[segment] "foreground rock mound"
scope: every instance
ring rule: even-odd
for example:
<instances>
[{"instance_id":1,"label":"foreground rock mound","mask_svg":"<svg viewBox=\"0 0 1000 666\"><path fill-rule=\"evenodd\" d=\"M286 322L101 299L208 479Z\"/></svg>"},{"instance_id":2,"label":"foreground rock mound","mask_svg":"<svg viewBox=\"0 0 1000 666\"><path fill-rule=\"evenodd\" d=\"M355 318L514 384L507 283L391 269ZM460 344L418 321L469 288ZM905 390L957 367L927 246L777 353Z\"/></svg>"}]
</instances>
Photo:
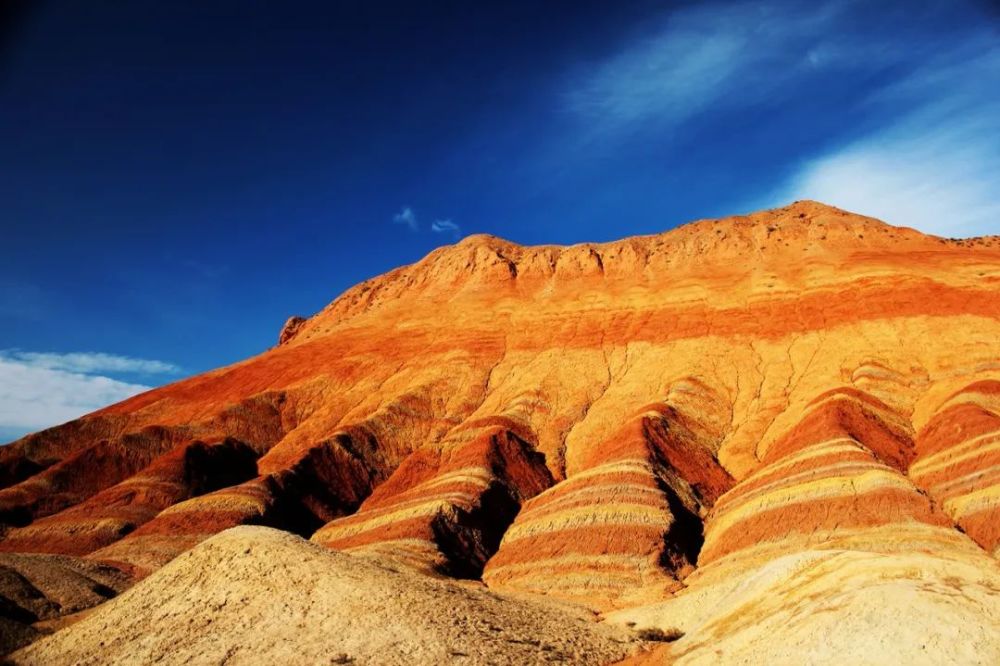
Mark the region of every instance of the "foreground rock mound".
<instances>
[{"instance_id":1,"label":"foreground rock mound","mask_svg":"<svg viewBox=\"0 0 1000 666\"><path fill-rule=\"evenodd\" d=\"M597 623L582 612L493 594L480 587L431 578L325 549L283 532L261 527L243 527L226 531L195 548L87 618L12 655L14 664L141 664L224 663L228 664L305 663L405 664L464 663L475 664L608 663L621 659L638 646L627 632Z\"/></svg>"}]
</instances>

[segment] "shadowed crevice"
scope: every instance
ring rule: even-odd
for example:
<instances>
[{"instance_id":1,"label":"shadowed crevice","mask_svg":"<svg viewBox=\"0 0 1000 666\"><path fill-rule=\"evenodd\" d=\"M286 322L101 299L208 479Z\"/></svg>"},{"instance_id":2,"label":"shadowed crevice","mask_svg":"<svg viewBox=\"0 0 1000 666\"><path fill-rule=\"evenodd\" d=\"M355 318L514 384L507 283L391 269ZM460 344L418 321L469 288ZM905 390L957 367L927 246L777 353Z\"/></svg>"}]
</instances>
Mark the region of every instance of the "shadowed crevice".
<instances>
[{"instance_id":1,"label":"shadowed crevice","mask_svg":"<svg viewBox=\"0 0 1000 666\"><path fill-rule=\"evenodd\" d=\"M471 511L456 509L451 515L439 514L432 523L432 531L439 550L445 555L448 563L438 570L449 577L480 580L486 562L498 549L504 534L510 526L520 509L520 503L503 483L492 482L480 498L480 505Z\"/></svg>"},{"instance_id":2,"label":"shadowed crevice","mask_svg":"<svg viewBox=\"0 0 1000 666\"><path fill-rule=\"evenodd\" d=\"M667 501L673 520L664 537L664 549L660 558L660 563L680 579L684 578L686 566L695 567L704 541L704 525L701 518L695 513L688 509L673 490L658 478L658 482Z\"/></svg>"}]
</instances>

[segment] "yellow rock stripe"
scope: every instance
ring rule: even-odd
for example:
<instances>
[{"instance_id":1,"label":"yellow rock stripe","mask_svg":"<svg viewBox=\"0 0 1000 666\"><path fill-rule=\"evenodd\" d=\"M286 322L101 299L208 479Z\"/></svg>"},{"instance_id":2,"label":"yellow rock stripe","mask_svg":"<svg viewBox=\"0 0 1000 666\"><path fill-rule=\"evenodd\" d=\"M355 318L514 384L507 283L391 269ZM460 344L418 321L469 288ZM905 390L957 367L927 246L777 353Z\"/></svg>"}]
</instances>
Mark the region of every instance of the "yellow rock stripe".
<instances>
[{"instance_id":1,"label":"yellow rock stripe","mask_svg":"<svg viewBox=\"0 0 1000 666\"><path fill-rule=\"evenodd\" d=\"M534 519L516 522L503 537L505 544L536 535L576 528L598 525L652 525L661 526L666 530L672 522L672 516L660 508L643 504L625 503L617 503L607 506L588 506L564 511Z\"/></svg>"},{"instance_id":2,"label":"yellow rock stripe","mask_svg":"<svg viewBox=\"0 0 1000 666\"><path fill-rule=\"evenodd\" d=\"M662 492L658 488L636 484L608 484L587 487L566 491L558 497L548 502L534 505L528 510L524 512L524 519L561 510L560 507L585 501L592 497L592 504L612 504L621 502L628 499L637 500L636 495L643 496L648 496L659 505L666 506Z\"/></svg>"},{"instance_id":3,"label":"yellow rock stripe","mask_svg":"<svg viewBox=\"0 0 1000 666\"><path fill-rule=\"evenodd\" d=\"M752 501L743 502L714 517L709 527L704 546L705 550L730 528L742 521L764 511L800 504L807 504L825 499L862 495L888 489L895 489L913 491L914 487L910 481L896 472L885 468L875 468L847 477L829 477L786 486L755 497Z\"/></svg>"},{"instance_id":4,"label":"yellow rock stripe","mask_svg":"<svg viewBox=\"0 0 1000 666\"><path fill-rule=\"evenodd\" d=\"M944 509L953 517L959 517L995 508L1000 504L1000 484L994 484L958 497L951 498L943 502Z\"/></svg>"},{"instance_id":5,"label":"yellow rock stripe","mask_svg":"<svg viewBox=\"0 0 1000 666\"><path fill-rule=\"evenodd\" d=\"M715 515L722 515L753 501L758 498L772 493L777 489L788 487L802 487L802 481L809 482L827 478L845 478L874 469L894 473L891 469L873 460L848 460L806 470L793 475L778 478L773 481L742 494L737 494L727 501L720 501L716 506Z\"/></svg>"},{"instance_id":6,"label":"yellow rock stripe","mask_svg":"<svg viewBox=\"0 0 1000 666\"><path fill-rule=\"evenodd\" d=\"M939 483L930 487L930 492L936 497L945 498L954 493L954 491L964 485L978 480L983 485L990 485L996 480L1000 480L1000 464L989 467L985 469L977 470L968 474Z\"/></svg>"},{"instance_id":7,"label":"yellow rock stripe","mask_svg":"<svg viewBox=\"0 0 1000 666\"><path fill-rule=\"evenodd\" d=\"M804 461L838 452L853 452L866 450L856 439L845 437L818 442L798 451L756 471L744 479L742 483L747 483L786 468L792 467Z\"/></svg>"},{"instance_id":8,"label":"yellow rock stripe","mask_svg":"<svg viewBox=\"0 0 1000 666\"><path fill-rule=\"evenodd\" d=\"M549 558L535 559L525 562L516 562L498 566L489 566L489 573L491 577L501 575L512 578L519 578L525 576L533 576L541 570L552 569L555 576L560 576L565 571L583 568L594 568L603 567L629 569L627 568L639 569L650 565L651 555L612 554L594 555L567 554Z\"/></svg>"},{"instance_id":9,"label":"yellow rock stripe","mask_svg":"<svg viewBox=\"0 0 1000 666\"><path fill-rule=\"evenodd\" d=\"M916 479L984 454L1000 451L1000 431L997 431L978 436L935 453L921 458L910 467L909 474Z\"/></svg>"},{"instance_id":10,"label":"yellow rock stripe","mask_svg":"<svg viewBox=\"0 0 1000 666\"><path fill-rule=\"evenodd\" d=\"M439 512L447 510L452 506L460 503L468 505L475 501L476 497L470 494L462 493L449 493L426 498L415 506L379 515L372 516L366 520L340 521L335 521L317 531L312 538L316 540L334 540L353 536L379 528L389 524L415 518L434 515Z\"/></svg>"},{"instance_id":11,"label":"yellow rock stripe","mask_svg":"<svg viewBox=\"0 0 1000 666\"><path fill-rule=\"evenodd\" d=\"M483 487L487 486L493 478L492 473L486 468L479 466L472 466L459 469L438 476L416 485L404 492L408 494L415 492L420 489L431 488L439 485L451 483L466 483Z\"/></svg>"}]
</instances>

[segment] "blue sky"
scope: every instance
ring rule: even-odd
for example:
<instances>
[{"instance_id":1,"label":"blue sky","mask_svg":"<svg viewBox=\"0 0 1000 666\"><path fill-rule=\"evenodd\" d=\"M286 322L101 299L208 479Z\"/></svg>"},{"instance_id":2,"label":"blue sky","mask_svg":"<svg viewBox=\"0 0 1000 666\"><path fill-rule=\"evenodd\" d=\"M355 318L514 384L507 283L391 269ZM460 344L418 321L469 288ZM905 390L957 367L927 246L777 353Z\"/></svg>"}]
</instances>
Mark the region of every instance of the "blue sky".
<instances>
[{"instance_id":1,"label":"blue sky","mask_svg":"<svg viewBox=\"0 0 1000 666\"><path fill-rule=\"evenodd\" d=\"M272 345L285 318L318 310L345 288L469 233L493 233L525 244L600 241L662 231L695 218L728 215L809 197L948 237L1000 233L1000 15L996 2L432 2L80 2L4 3L0 55L0 440L72 418L137 391L247 357Z\"/></svg>"}]
</instances>

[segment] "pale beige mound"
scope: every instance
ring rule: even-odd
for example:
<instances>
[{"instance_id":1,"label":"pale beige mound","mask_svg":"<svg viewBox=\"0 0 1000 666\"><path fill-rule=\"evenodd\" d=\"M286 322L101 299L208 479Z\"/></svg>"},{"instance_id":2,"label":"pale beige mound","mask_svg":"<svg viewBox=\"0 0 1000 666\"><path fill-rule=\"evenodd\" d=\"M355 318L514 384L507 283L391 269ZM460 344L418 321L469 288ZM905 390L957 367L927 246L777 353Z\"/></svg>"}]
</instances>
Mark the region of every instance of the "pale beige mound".
<instances>
[{"instance_id":1,"label":"pale beige mound","mask_svg":"<svg viewBox=\"0 0 1000 666\"><path fill-rule=\"evenodd\" d=\"M984 555L944 558L921 554L898 555L828 550L790 554L742 575L732 570L700 571L691 589L665 602L616 612L607 618L611 622L685 632L681 640L657 648L626 663L816 665L825 664L1000 665L1000 575L994 561Z\"/></svg>"},{"instance_id":2,"label":"pale beige mound","mask_svg":"<svg viewBox=\"0 0 1000 666\"><path fill-rule=\"evenodd\" d=\"M481 588L394 569L364 559L328 550L281 531L260 527L240 527L224 531L191 550L87 618L12 655L16 664L304 664L459 664L610 663L627 656L636 645L626 633L564 608L497 595Z\"/></svg>"}]
</instances>

